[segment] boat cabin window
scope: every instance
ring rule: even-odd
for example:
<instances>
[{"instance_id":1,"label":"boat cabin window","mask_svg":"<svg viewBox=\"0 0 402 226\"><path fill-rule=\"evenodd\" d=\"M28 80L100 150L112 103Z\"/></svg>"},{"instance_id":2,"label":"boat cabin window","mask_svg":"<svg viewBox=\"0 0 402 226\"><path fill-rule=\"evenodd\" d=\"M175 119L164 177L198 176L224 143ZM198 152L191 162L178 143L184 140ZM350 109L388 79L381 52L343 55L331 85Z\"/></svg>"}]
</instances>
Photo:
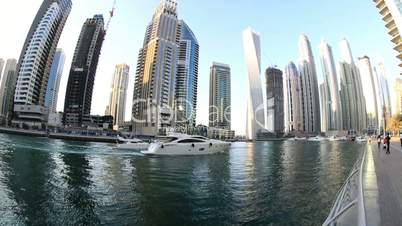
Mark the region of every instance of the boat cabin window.
<instances>
[{"instance_id":1,"label":"boat cabin window","mask_svg":"<svg viewBox=\"0 0 402 226\"><path fill-rule=\"evenodd\" d=\"M183 140L177 142L179 143L202 143L205 141L194 139L185 139Z\"/></svg>"},{"instance_id":2,"label":"boat cabin window","mask_svg":"<svg viewBox=\"0 0 402 226\"><path fill-rule=\"evenodd\" d=\"M194 136L193 138L205 140L207 140L207 138L200 136Z\"/></svg>"},{"instance_id":3,"label":"boat cabin window","mask_svg":"<svg viewBox=\"0 0 402 226\"><path fill-rule=\"evenodd\" d=\"M158 138L157 141L164 143L169 143L174 141L178 139L177 137L165 137L161 138Z\"/></svg>"}]
</instances>

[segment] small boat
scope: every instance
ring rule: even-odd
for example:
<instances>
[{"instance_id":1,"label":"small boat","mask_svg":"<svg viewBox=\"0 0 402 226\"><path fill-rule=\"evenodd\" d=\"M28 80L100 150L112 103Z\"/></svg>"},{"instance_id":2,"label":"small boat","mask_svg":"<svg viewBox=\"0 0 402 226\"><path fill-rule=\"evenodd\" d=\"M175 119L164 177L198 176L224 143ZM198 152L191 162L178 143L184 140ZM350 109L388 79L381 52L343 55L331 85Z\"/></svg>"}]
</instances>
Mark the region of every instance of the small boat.
<instances>
[{"instance_id":1,"label":"small boat","mask_svg":"<svg viewBox=\"0 0 402 226\"><path fill-rule=\"evenodd\" d=\"M317 142L326 141L327 139L327 138L319 136L315 136L317 137L312 137L307 139L308 141L312 141Z\"/></svg>"},{"instance_id":2,"label":"small boat","mask_svg":"<svg viewBox=\"0 0 402 226\"><path fill-rule=\"evenodd\" d=\"M208 155L212 154L223 153L229 150L230 143L217 140L209 139L201 136L175 135L161 138L156 142L150 145L147 151L141 151L142 154L147 155L161 156L188 155Z\"/></svg>"},{"instance_id":3,"label":"small boat","mask_svg":"<svg viewBox=\"0 0 402 226\"><path fill-rule=\"evenodd\" d=\"M134 139L124 139L119 137L119 142L123 142L117 145L117 149L120 150L132 150L137 151L146 150L149 146L150 144L143 141L142 140L133 138Z\"/></svg>"},{"instance_id":4,"label":"small boat","mask_svg":"<svg viewBox=\"0 0 402 226\"><path fill-rule=\"evenodd\" d=\"M355 141L358 143L363 143L367 142L367 139L364 137L357 137Z\"/></svg>"},{"instance_id":5,"label":"small boat","mask_svg":"<svg viewBox=\"0 0 402 226\"><path fill-rule=\"evenodd\" d=\"M332 142L339 141L344 141L348 139L345 137L341 137L333 136L327 139Z\"/></svg>"},{"instance_id":6,"label":"small boat","mask_svg":"<svg viewBox=\"0 0 402 226\"><path fill-rule=\"evenodd\" d=\"M292 139L295 141L305 141L308 139L305 137L296 137Z\"/></svg>"}]
</instances>

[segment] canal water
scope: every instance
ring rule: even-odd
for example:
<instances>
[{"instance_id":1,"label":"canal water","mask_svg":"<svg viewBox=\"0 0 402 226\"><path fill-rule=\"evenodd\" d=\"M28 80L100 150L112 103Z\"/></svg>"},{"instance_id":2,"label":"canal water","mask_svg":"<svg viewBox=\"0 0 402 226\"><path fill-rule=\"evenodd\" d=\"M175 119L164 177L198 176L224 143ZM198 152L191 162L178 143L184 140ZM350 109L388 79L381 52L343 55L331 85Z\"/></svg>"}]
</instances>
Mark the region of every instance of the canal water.
<instances>
[{"instance_id":1,"label":"canal water","mask_svg":"<svg viewBox=\"0 0 402 226\"><path fill-rule=\"evenodd\" d=\"M114 146L110 144L88 143L55 140L0 134L0 225L175 225L321 225L328 213L338 190L348 175L357 157L364 147L358 144L343 142L297 142L293 141L249 143L234 143L229 153L211 156L151 158L114 150Z\"/></svg>"}]
</instances>

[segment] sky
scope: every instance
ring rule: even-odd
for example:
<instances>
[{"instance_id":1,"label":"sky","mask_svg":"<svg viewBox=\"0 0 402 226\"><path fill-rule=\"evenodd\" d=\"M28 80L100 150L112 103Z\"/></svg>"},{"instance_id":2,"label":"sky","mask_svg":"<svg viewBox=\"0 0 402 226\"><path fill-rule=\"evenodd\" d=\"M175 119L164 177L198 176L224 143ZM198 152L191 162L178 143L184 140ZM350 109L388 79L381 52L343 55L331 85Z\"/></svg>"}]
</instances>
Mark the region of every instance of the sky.
<instances>
[{"instance_id":1,"label":"sky","mask_svg":"<svg viewBox=\"0 0 402 226\"><path fill-rule=\"evenodd\" d=\"M262 69L273 66L283 69L289 61L298 61L298 38L301 33L305 33L311 41L317 67L319 83L323 82L318 51L319 42L324 39L332 46L336 63L340 60L338 43L343 38L347 38L350 42L354 58L366 55L370 57L373 65L383 62L386 66L392 97L393 83L400 71L392 44L377 9L372 0L207 0L178 0L178 18L185 20L195 34L200 45L199 82L197 122L208 125L208 112L209 70L213 61L230 64L232 72L232 128L239 134L245 134L247 97L247 70L244 57L242 41L242 31L250 26L261 35L262 61ZM110 96L112 76L116 64L127 63L131 68L126 116L126 120L130 120L133 88L138 52L142 45L146 27L158 5L160 0L117 0L115 15L111 22L100 58L95 83L91 113L103 115ZM27 33L40 5L43 0L16 0L10 1L0 0L0 58L18 58ZM59 91L58 110L62 112L69 71L74 51L82 25L86 19L96 14L104 14L106 19L114 0L73 0L73 7L58 46L66 52L66 62ZM261 74L263 84L266 78Z\"/></svg>"}]
</instances>

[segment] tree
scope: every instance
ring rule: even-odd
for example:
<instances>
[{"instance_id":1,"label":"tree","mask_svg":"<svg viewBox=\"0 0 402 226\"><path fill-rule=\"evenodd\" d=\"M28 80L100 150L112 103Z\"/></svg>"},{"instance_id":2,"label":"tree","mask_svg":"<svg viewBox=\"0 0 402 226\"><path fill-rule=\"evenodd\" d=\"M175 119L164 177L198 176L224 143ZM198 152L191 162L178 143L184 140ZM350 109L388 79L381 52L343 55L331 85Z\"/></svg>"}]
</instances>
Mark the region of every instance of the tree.
<instances>
[{"instance_id":1,"label":"tree","mask_svg":"<svg viewBox=\"0 0 402 226\"><path fill-rule=\"evenodd\" d=\"M394 133L395 134L399 134L399 132L402 127L402 115L395 115L391 118L390 118L387 124L387 130Z\"/></svg>"}]
</instances>

